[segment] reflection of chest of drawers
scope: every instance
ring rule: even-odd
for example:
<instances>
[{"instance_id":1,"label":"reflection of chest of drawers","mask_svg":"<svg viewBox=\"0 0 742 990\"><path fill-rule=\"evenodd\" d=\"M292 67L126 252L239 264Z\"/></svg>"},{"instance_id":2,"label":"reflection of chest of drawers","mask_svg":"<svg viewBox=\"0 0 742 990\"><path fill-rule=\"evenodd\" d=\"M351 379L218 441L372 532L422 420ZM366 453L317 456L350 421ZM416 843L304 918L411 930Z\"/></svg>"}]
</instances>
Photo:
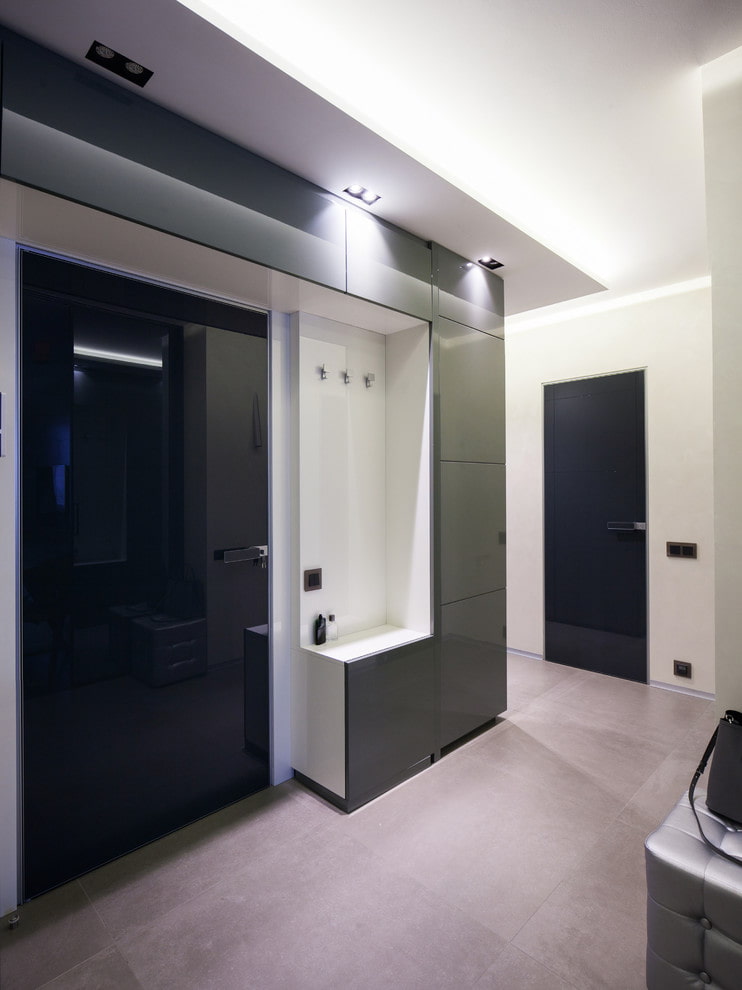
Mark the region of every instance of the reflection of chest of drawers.
<instances>
[{"instance_id":1,"label":"reflection of chest of drawers","mask_svg":"<svg viewBox=\"0 0 742 990\"><path fill-rule=\"evenodd\" d=\"M155 610L145 603L130 606L126 605L108 607L107 613L109 628L110 659L120 671L131 672L131 624L134 620L147 617Z\"/></svg>"},{"instance_id":2,"label":"reflection of chest of drawers","mask_svg":"<svg viewBox=\"0 0 742 990\"><path fill-rule=\"evenodd\" d=\"M131 671L134 676L152 686L162 686L206 673L206 622L204 618L185 620L156 614L133 620L130 624L131 656Z\"/></svg>"}]
</instances>

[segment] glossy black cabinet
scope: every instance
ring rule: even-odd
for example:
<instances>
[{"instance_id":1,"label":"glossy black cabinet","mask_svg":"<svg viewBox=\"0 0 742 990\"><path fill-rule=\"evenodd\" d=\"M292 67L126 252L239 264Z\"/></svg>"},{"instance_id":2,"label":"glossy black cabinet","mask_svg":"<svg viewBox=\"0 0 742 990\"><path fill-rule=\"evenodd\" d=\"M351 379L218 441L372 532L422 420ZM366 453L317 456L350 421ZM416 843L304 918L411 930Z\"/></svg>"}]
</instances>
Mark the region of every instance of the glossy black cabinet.
<instances>
[{"instance_id":1,"label":"glossy black cabinet","mask_svg":"<svg viewBox=\"0 0 742 990\"><path fill-rule=\"evenodd\" d=\"M445 747L493 718L507 707L505 612L505 590L501 590L443 606L441 612L441 746Z\"/></svg>"},{"instance_id":2,"label":"glossy black cabinet","mask_svg":"<svg viewBox=\"0 0 742 990\"><path fill-rule=\"evenodd\" d=\"M296 702L304 714L294 722L297 779L346 812L350 812L428 766L437 755L437 712L439 677L433 636L347 661L305 650L295 652L293 674Z\"/></svg>"},{"instance_id":3,"label":"glossy black cabinet","mask_svg":"<svg viewBox=\"0 0 742 990\"><path fill-rule=\"evenodd\" d=\"M505 587L505 465L446 461L441 464L441 603L443 604L496 590Z\"/></svg>"},{"instance_id":4,"label":"glossy black cabinet","mask_svg":"<svg viewBox=\"0 0 742 990\"><path fill-rule=\"evenodd\" d=\"M504 293L502 280L471 261L437 245L436 256L436 279L438 291L438 317L449 319L473 329L499 336L503 336Z\"/></svg>"},{"instance_id":5,"label":"glossy black cabinet","mask_svg":"<svg viewBox=\"0 0 742 990\"><path fill-rule=\"evenodd\" d=\"M440 320L438 328L440 344L440 448L442 461L455 461L505 463L505 451L504 340L446 320Z\"/></svg>"},{"instance_id":6,"label":"glossy black cabinet","mask_svg":"<svg viewBox=\"0 0 742 990\"><path fill-rule=\"evenodd\" d=\"M346 735L347 741L346 778L347 810L351 811L430 764L436 746L435 719L436 681L432 637L383 653L346 664Z\"/></svg>"},{"instance_id":7,"label":"glossy black cabinet","mask_svg":"<svg viewBox=\"0 0 742 990\"><path fill-rule=\"evenodd\" d=\"M431 250L429 245L412 235L384 223L359 208L348 208L347 213L347 292L399 311L415 315L429 321L432 315L431 263Z\"/></svg>"},{"instance_id":8,"label":"glossy black cabinet","mask_svg":"<svg viewBox=\"0 0 742 990\"><path fill-rule=\"evenodd\" d=\"M440 660L440 697L439 744L443 748L493 720L507 708L506 645L505 379L502 281L490 272L438 246L433 252L437 284L435 332L436 430L436 548L437 638Z\"/></svg>"}]
</instances>

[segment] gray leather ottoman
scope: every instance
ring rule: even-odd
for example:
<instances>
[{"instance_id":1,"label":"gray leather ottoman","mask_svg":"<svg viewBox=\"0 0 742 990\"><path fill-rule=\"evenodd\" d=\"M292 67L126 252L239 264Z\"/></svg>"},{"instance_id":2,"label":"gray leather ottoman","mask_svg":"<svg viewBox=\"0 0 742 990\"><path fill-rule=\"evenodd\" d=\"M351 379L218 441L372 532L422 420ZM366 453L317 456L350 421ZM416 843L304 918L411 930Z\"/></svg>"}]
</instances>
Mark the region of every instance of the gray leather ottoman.
<instances>
[{"instance_id":1,"label":"gray leather ottoman","mask_svg":"<svg viewBox=\"0 0 742 990\"><path fill-rule=\"evenodd\" d=\"M647 987L651 990L703 990L708 987L718 990L742 990L742 865L737 865L716 854L702 840L686 795L678 803L660 827L647 838L645 845L648 898ZM704 793L696 792L696 806L706 834L726 852L742 857L742 828L734 829L706 809Z\"/></svg>"}]
</instances>

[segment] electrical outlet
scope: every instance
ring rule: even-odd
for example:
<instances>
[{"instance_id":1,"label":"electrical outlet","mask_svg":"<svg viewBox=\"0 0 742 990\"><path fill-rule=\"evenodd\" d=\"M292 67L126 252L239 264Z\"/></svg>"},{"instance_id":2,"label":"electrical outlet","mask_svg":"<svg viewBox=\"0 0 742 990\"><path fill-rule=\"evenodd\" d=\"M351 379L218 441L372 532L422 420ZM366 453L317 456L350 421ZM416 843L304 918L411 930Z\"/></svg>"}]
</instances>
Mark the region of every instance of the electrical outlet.
<instances>
[{"instance_id":1,"label":"electrical outlet","mask_svg":"<svg viewBox=\"0 0 742 990\"><path fill-rule=\"evenodd\" d=\"M674 660L674 675L679 677L692 678L692 665L690 662Z\"/></svg>"}]
</instances>

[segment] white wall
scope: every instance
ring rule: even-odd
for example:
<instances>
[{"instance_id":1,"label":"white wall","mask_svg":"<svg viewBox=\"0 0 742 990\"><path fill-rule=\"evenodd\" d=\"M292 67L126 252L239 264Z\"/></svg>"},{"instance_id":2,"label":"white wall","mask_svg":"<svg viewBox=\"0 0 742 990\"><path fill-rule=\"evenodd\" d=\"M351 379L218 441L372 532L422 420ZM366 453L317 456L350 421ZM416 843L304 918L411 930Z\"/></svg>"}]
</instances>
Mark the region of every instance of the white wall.
<instances>
[{"instance_id":1,"label":"white wall","mask_svg":"<svg viewBox=\"0 0 742 990\"><path fill-rule=\"evenodd\" d=\"M429 576L432 572L430 495L432 450L430 427L430 330L425 324L386 336L386 465L387 485L386 500L387 620L390 624L430 632L432 588Z\"/></svg>"},{"instance_id":2,"label":"white wall","mask_svg":"<svg viewBox=\"0 0 742 990\"><path fill-rule=\"evenodd\" d=\"M703 67L703 98L708 230L713 282L713 349L716 563L716 633L717 707L721 712L728 707L742 710L742 507L742 277L742 120L742 48Z\"/></svg>"},{"instance_id":3,"label":"white wall","mask_svg":"<svg viewBox=\"0 0 742 990\"><path fill-rule=\"evenodd\" d=\"M714 567L711 330L711 292L706 287L588 315L563 317L560 322L515 332L506 323L508 594L508 641L510 648L543 656L543 566L543 384L551 382L645 368L647 453L648 643L650 680L708 693L714 692ZM666 557L667 540L698 543L698 560L679 560ZM676 678L673 674L673 659L693 661L693 679Z\"/></svg>"},{"instance_id":4,"label":"white wall","mask_svg":"<svg viewBox=\"0 0 742 990\"><path fill-rule=\"evenodd\" d=\"M320 566L324 572L321 590L301 593L299 642L303 646L313 644L313 623L317 613L336 613L339 636L386 624L386 568L385 339L383 335L302 314L298 316L299 350L299 434L300 548L299 571ZM368 390L362 377L369 372L376 374L376 385ZM346 385L343 374L350 368L353 380ZM319 369L324 365L328 377L323 380Z\"/></svg>"},{"instance_id":5,"label":"white wall","mask_svg":"<svg viewBox=\"0 0 742 990\"><path fill-rule=\"evenodd\" d=\"M298 641L302 647L313 643L313 624L317 614L335 613L340 637L390 624L429 635L431 618L430 461L429 396L429 327L421 323L387 335L302 313L292 317L296 339L296 373L300 388L297 418L300 550L297 571L318 567L324 571L321 591L299 592ZM370 373L376 378L368 388L365 377ZM343 379L347 368L352 372L350 384Z\"/></svg>"}]
</instances>

